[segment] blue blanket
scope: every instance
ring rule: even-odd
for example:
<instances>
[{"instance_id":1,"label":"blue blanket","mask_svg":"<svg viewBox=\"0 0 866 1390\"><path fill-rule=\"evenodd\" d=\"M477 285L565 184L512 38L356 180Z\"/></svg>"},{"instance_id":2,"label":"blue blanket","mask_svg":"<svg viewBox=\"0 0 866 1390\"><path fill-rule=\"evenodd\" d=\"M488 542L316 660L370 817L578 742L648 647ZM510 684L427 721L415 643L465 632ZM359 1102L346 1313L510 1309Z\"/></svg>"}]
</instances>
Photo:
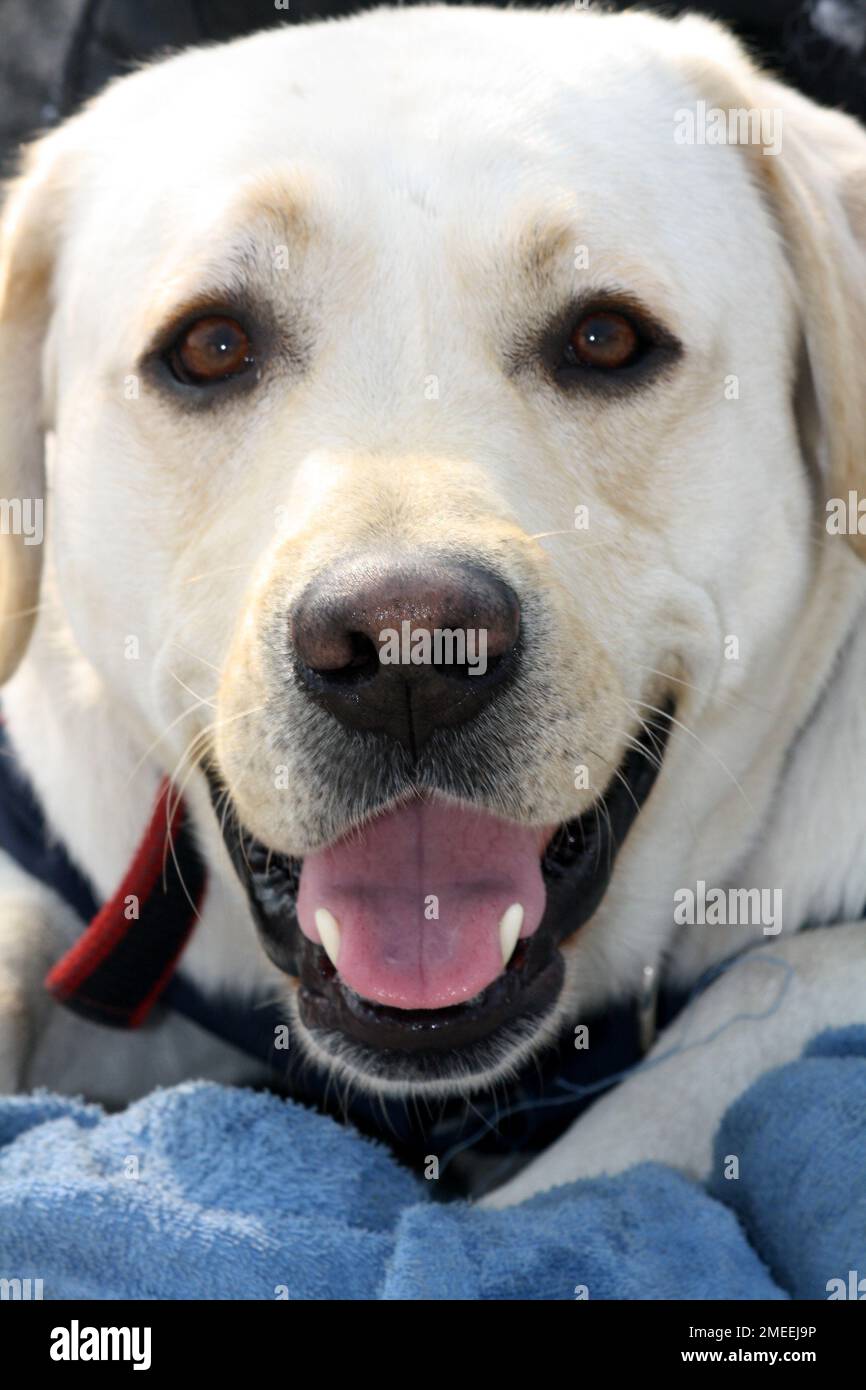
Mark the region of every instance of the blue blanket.
<instances>
[{"instance_id":1,"label":"blue blanket","mask_svg":"<svg viewBox=\"0 0 866 1390\"><path fill-rule=\"evenodd\" d=\"M197 1082L154 1094L119 1114L44 1094L0 1101L0 1278L41 1279L44 1298L369 1299L828 1298L828 1281L866 1275L866 1029L825 1034L800 1060L766 1075L730 1108L717 1135L717 1156L738 1155L740 1177L718 1178L708 1191L665 1167L646 1163L616 1177L575 1182L502 1212L431 1200L431 1183L399 1166L386 1149L331 1120L267 1094Z\"/></svg>"}]
</instances>

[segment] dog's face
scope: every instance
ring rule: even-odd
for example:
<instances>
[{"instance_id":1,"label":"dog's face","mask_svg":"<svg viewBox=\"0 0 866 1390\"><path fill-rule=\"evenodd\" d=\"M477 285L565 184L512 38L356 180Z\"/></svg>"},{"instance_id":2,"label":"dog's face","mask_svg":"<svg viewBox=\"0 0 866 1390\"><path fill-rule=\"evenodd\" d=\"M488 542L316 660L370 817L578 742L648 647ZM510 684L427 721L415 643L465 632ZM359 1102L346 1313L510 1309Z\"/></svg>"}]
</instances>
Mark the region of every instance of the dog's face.
<instances>
[{"instance_id":1,"label":"dog's face","mask_svg":"<svg viewBox=\"0 0 866 1390\"><path fill-rule=\"evenodd\" d=\"M429 10L284 31L175 59L123 82L39 148L9 207L3 385L20 467L39 399L55 436L51 473L51 569L74 642L172 772L185 753L202 767L268 954L282 968L305 1045L379 1087L447 1088L501 1073L572 1020L594 992L631 986L665 939L671 886L684 880L683 802L700 832L729 794L728 772L690 756L695 730L721 727L719 747L750 757L731 697L768 687L814 582L817 466L843 479L855 451L856 410L828 425L860 326L862 264L839 182L864 139L845 118L825 116L759 79L715 28L645 19ZM677 143L675 113L707 97L721 105L786 107L782 151ZM842 152L823 167L823 243L803 229L814 176L802 144L813 119ZM33 555L20 545L7 563L10 612L34 602ZM13 342L45 365L26 385L9 357Z\"/></svg>"}]
</instances>

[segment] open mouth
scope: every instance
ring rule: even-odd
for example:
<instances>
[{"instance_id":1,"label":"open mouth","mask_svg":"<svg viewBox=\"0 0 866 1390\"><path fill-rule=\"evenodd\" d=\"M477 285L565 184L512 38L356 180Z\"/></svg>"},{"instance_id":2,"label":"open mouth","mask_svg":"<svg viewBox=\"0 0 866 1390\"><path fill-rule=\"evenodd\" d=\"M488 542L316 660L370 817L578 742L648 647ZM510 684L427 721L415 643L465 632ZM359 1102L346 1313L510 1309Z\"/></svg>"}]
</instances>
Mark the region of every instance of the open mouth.
<instances>
[{"instance_id":1,"label":"open mouth","mask_svg":"<svg viewBox=\"0 0 866 1390\"><path fill-rule=\"evenodd\" d=\"M224 811L226 793L211 770L209 780L232 862L245 887L264 948L274 964L298 981L297 1005L303 1024L330 1054L345 1040L353 1044L356 1060L368 1054L370 1071L381 1076L388 1057L403 1076L441 1077L445 1050L465 1073L505 1034L553 1011L565 977L561 947L595 914L610 881L616 856L656 780L671 725L672 706L637 734L605 791L580 817L558 827L530 828L507 822L465 803L426 796L403 802L369 821L337 843L299 860L271 850Z\"/></svg>"}]
</instances>

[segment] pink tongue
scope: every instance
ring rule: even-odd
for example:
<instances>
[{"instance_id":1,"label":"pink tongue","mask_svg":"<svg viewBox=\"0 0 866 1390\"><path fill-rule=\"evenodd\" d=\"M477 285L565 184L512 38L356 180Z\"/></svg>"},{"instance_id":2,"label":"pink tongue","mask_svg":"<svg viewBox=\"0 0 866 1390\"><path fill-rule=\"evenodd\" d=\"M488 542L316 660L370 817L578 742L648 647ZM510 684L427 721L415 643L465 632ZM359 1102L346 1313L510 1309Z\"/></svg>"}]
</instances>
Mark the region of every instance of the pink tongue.
<instances>
[{"instance_id":1,"label":"pink tongue","mask_svg":"<svg viewBox=\"0 0 866 1390\"><path fill-rule=\"evenodd\" d=\"M539 859L547 836L538 829L528 829L452 802L416 800L379 817L339 843L304 858L298 898L298 917L302 931L313 942L321 941L315 922L316 909L327 908L340 926L341 939L336 968L341 979L361 996L381 1004L406 1009L437 1009L471 999L503 972L499 924L508 907L518 903L525 909L521 937L532 935L541 920L546 900Z\"/></svg>"}]
</instances>

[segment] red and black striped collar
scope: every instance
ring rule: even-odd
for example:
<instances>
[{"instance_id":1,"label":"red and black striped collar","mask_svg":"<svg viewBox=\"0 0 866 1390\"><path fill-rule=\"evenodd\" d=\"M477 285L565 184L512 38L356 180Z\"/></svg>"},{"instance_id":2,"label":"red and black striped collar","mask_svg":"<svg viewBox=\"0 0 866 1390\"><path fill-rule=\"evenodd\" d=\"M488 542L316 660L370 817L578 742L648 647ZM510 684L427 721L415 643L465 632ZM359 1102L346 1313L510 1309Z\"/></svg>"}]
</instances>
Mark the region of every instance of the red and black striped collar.
<instances>
[{"instance_id":1,"label":"red and black striped collar","mask_svg":"<svg viewBox=\"0 0 866 1390\"><path fill-rule=\"evenodd\" d=\"M206 889L206 869L195 845L185 804L167 779L162 780L149 823L133 859L116 892L97 911L75 944L53 967L46 979L46 988L60 1002L78 1014L98 1023L135 1029L145 1021L169 984L181 955L196 924Z\"/></svg>"},{"instance_id":2,"label":"red and black striped collar","mask_svg":"<svg viewBox=\"0 0 866 1390\"><path fill-rule=\"evenodd\" d=\"M125 1029L140 1027L161 1003L261 1062L285 1070L285 1058L274 1056L275 1026L284 1022L282 1014L268 1002L241 998L227 991L202 991L182 970L182 953L196 925L207 887L207 875L185 804L167 779L160 786L147 827L130 865L115 893L104 904L47 825L38 799L19 764L0 715L0 846L29 876L51 888L83 921L82 935L50 972L45 983L53 996L77 1014L106 1025Z\"/></svg>"}]
</instances>

